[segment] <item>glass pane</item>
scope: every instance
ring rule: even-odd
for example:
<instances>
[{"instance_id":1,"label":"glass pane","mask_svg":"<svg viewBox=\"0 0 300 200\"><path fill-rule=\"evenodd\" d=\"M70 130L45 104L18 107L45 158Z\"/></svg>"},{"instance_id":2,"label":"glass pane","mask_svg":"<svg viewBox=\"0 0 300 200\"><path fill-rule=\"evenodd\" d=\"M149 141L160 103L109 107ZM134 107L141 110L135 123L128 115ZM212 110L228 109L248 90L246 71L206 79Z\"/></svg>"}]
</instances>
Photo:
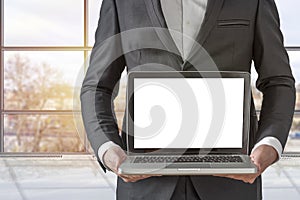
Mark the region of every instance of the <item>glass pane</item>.
<instances>
[{"instance_id":1,"label":"glass pane","mask_svg":"<svg viewBox=\"0 0 300 200\"><path fill-rule=\"evenodd\" d=\"M84 143L83 141L77 132L76 126L72 115L4 115L4 151L7 152L84 152Z\"/></svg>"},{"instance_id":2,"label":"glass pane","mask_svg":"<svg viewBox=\"0 0 300 200\"><path fill-rule=\"evenodd\" d=\"M290 63L294 77L296 81L297 95L296 110L300 110L300 67L300 51L290 51L289 50L288 55L289 53ZM258 76L253 66L252 67L251 75L252 81L252 92L254 99L255 105L257 110L259 110L261 109L262 97L262 93L256 89L255 84L256 81Z\"/></svg>"},{"instance_id":3,"label":"glass pane","mask_svg":"<svg viewBox=\"0 0 300 200\"><path fill-rule=\"evenodd\" d=\"M261 109L262 99L262 93L257 89L255 83L256 85L256 81L258 77L258 75L255 70L254 65L254 63L252 63L251 72L251 85L253 98L256 110L260 110Z\"/></svg>"},{"instance_id":4,"label":"glass pane","mask_svg":"<svg viewBox=\"0 0 300 200\"><path fill-rule=\"evenodd\" d=\"M84 32L83 23L83 0L25 0L4 0L4 45L7 46L76 46L83 45Z\"/></svg>"},{"instance_id":5,"label":"glass pane","mask_svg":"<svg viewBox=\"0 0 300 200\"><path fill-rule=\"evenodd\" d=\"M81 83L77 83L81 74L81 70L84 63L83 52L24 52L4 52L4 108L11 110L73 110L73 95L74 89L78 90Z\"/></svg>"},{"instance_id":6,"label":"glass pane","mask_svg":"<svg viewBox=\"0 0 300 200\"><path fill-rule=\"evenodd\" d=\"M90 0L88 1L89 5L89 44L87 45L92 46L93 46L95 37L95 33L98 23L100 11L101 3L102 5L102 0Z\"/></svg>"},{"instance_id":7,"label":"glass pane","mask_svg":"<svg viewBox=\"0 0 300 200\"><path fill-rule=\"evenodd\" d=\"M300 45L300 36L299 38L300 33L300 29L299 22L297 19L299 19L300 15L299 11L300 3L299 1L291 0L275 0L277 4L281 21L281 28L284 35L284 42L286 46L295 46Z\"/></svg>"},{"instance_id":8,"label":"glass pane","mask_svg":"<svg viewBox=\"0 0 300 200\"><path fill-rule=\"evenodd\" d=\"M300 152L300 115L298 114L297 113L294 117L293 123L291 128L290 135L289 135L287 143L284 151L287 152Z\"/></svg>"},{"instance_id":9,"label":"glass pane","mask_svg":"<svg viewBox=\"0 0 300 200\"><path fill-rule=\"evenodd\" d=\"M297 96L296 101L296 105L295 109L298 110L300 110L300 77L300 51L291 51L289 52L290 62L292 69L293 74L296 81L296 90Z\"/></svg>"}]
</instances>

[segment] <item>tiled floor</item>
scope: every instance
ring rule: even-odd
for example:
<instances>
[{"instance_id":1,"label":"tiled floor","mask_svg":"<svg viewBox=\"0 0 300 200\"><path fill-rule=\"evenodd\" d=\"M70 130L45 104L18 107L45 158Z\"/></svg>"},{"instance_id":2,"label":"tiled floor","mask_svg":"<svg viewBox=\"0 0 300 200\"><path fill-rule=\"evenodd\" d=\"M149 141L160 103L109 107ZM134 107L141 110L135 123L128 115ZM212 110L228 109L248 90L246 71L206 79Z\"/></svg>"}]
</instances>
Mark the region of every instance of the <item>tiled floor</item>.
<instances>
[{"instance_id":1,"label":"tiled floor","mask_svg":"<svg viewBox=\"0 0 300 200\"><path fill-rule=\"evenodd\" d=\"M79 200L106 200L115 199L116 177L111 173L104 174L97 163L92 156L84 155L86 156L73 156L33 158L0 157L0 200L54 200L66 199ZM263 176L263 194L265 200L300 200L300 158L289 159L284 158L265 172Z\"/></svg>"},{"instance_id":2,"label":"tiled floor","mask_svg":"<svg viewBox=\"0 0 300 200\"><path fill-rule=\"evenodd\" d=\"M282 160L271 167L267 169L267 170L263 175L263 189L264 199L269 200L277 200L281 199L290 200L300 200L300 158L283 158Z\"/></svg>"}]
</instances>

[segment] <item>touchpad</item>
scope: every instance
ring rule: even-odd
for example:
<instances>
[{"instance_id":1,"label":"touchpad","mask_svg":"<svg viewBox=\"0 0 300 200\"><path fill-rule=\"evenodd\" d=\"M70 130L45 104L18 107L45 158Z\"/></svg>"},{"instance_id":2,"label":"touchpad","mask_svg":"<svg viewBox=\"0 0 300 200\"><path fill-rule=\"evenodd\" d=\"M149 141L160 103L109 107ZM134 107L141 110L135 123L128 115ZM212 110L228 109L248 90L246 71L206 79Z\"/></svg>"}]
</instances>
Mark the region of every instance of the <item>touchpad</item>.
<instances>
[{"instance_id":1,"label":"touchpad","mask_svg":"<svg viewBox=\"0 0 300 200\"><path fill-rule=\"evenodd\" d=\"M173 164L168 164L167 163L166 168L211 168L211 165L209 164L188 164L184 163L186 164L182 163L171 163Z\"/></svg>"}]
</instances>

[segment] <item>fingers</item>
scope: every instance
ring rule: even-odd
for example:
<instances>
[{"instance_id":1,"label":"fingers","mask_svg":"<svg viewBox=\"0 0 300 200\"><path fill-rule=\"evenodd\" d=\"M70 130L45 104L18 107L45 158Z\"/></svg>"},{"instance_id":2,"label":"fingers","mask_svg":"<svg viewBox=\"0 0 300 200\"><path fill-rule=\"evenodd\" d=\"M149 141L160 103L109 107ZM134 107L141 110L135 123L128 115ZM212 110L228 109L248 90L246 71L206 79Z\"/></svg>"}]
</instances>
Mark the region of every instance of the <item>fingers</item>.
<instances>
[{"instance_id":1,"label":"fingers","mask_svg":"<svg viewBox=\"0 0 300 200\"><path fill-rule=\"evenodd\" d=\"M137 182L137 181L145 179L151 177L150 175L117 175L125 182Z\"/></svg>"},{"instance_id":2,"label":"fingers","mask_svg":"<svg viewBox=\"0 0 300 200\"><path fill-rule=\"evenodd\" d=\"M251 155L250 154L251 159L256 166L257 166L258 170L259 173L263 173L267 167L268 167L274 163L278 158L278 154L276 150L272 147L267 145L261 145L253 151Z\"/></svg>"},{"instance_id":3,"label":"fingers","mask_svg":"<svg viewBox=\"0 0 300 200\"><path fill-rule=\"evenodd\" d=\"M115 146L108 149L103 156L103 160L106 167L107 167L118 176L123 180L126 182L134 182L151 177L151 175L126 175L118 173L118 169L123 162L125 161L127 156L126 155L122 148L118 147L119 146Z\"/></svg>"},{"instance_id":4,"label":"fingers","mask_svg":"<svg viewBox=\"0 0 300 200\"><path fill-rule=\"evenodd\" d=\"M242 181L246 183L250 183L250 184L254 183L254 182L259 175L260 174L240 174L242 175L236 174L216 174L218 175L214 175L212 176L221 177L228 178L236 180Z\"/></svg>"},{"instance_id":5,"label":"fingers","mask_svg":"<svg viewBox=\"0 0 300 200\"><path fill-rule=\"evenodd\" d=\"M114 147L116 146L109 148L105 153L103 157L104 164L111 170L116 173L117 172L119 167L126 158L126 154L125 153L120 147Z\"/></svg>"},{"instance_id":6,"label":"fingers","mask_svg":"<svg viewBox=\"0 0 300 200\"><path fill-rule=\"evenodd\" d=\"M137 182L137 181L152 177L163 176L161 175L155 175L157 174L153 175L126 175L117 173L117 175L121 178L126 182Z\"/></svg>"},{"instance_id":7,"label":"fingers","mask_svg":"<svg viewBox=\"0 0 300 200\"><path fill-rule=\"evenodd\" d=\"M264 172L264 170L278 159L278 155L276 151L273 147L266 145L261 145L254 150L250 156L251 159L253 163L257 166L258 172L255 174L227 174L215 175L213 176L229 178L242 181L246 183L250 183L251 184L255 182L256 178Z\"/></svg>"}]
</instances>

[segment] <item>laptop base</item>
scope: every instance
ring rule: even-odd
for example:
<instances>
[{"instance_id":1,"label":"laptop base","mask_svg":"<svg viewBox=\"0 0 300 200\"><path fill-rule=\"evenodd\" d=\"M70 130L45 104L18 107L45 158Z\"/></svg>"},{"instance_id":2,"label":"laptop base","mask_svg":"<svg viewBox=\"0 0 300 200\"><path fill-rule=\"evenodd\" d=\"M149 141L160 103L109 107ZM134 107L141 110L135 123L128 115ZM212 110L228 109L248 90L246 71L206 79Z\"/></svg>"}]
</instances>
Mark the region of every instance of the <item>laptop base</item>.
<instances>
[{"instance_id":1,"label":"laptop base","mask_svg":"<svg viewBox=\"0 0 300 200\"><path fill-rule=\"evenodd\" d=\"M134 163L135 156L129 156L119 168L119 173L129 175L209 175L232 174L252 174L257 173L257 168L250 159L250 157L246 155L241 155L243 162L239 163L197 163L193 162L177 163Z\"/></svg>"}]
</instances>

